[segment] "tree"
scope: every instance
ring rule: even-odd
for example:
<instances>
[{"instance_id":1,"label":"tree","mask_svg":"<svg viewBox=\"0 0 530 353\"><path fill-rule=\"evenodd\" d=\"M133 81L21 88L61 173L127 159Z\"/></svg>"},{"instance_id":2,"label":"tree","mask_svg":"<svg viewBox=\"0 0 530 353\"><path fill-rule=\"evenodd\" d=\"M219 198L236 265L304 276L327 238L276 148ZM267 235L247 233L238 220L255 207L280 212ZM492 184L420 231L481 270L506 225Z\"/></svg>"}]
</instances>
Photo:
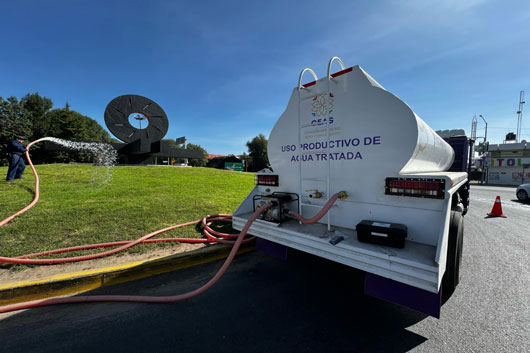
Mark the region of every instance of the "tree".
<instances>
[{"instance_id":1,"label":"tree","mask_svg":"<svg viewBox=\"0 0 530 353\"><path fill-rule=\"evenodd\" d=\"M107 142L111 142L111 139L107 131L102 128L96 121L75 111L68 108L61 109L55 109L45 114L43 121L43 132L48 136L71 140L88 141Z\"/></svg>"},{"instance_id":2,"label":"tree","mask_svg":"<svg viewBox=\"0 0 530 353\"><path fill-rule=\"evenodd\" d=\"M27 94L23 97L22 97L20 102L23 107L28 111L29 117L33 126L33 132L32 130L31 140L33 140L47 136L42 129L42 125L45 114L51 110L53 103L51 99L46 97L42 97L36 92L31 94Z\"/></svg>"},{"instance_id":3,"label":"tree","mask_svg":"<svg viewBox=\"0 0 530 353\"><path fill-rule=\"evenodd\" d=\"M109 134L94 120L66 107L61 109L54 109L46 113L41 120L40 132L45 136L55 137L67 140L82 141L105 142L112 142ZM38 144L36 149L32 149L32 159L39 163L63 162L66 163L73 161L84 162L92 162L92 156L86 153L73 151L47 152Z\"/></svg>"},{"instance_id":4,"label":"tree","mask_svg":"<svg viewBox=\"0 0 530 353\"><path fill-rule=\"evenodd\" d=\"M205 167L207 164L208 160L207 158L208 154L206 150L199 145L191 144L193 143L188 143L186 147L187 149L192 150L198 150L202 152L203 154L203 158L199 158L189 159L189 165L196 167Z\"/></svg>"},{"instance_id":5,"label":"tree","mask_svg":"<svg viewBox=\"0 0 530 353\"><path fill-rule=\"evenodd\" d=\"M8 163L7 157L4 152L6 149L8 142L13 139L15 135L25 135L30 136L32 133L32 124L28 112L16 97L9 97L6 101L0 96L0 165L4 165Z\"/></svg>"},{"instance_id":6,"label":"tree","mask_svg":"<svg viewBox=\"0 0 530 353\"><path fill-rule=\"evenodd\" d=\"M249 163L250 165L251 160L250 156L245 152L243 154L239 156L240 160L244 163L244 171L248 171Z\"/></svg>"},{"instance_id":7,"label":"tree","mask_svg":"<svg viewBox=\"0 0 530 353\"><path fill-rule=\"evenodd\" d=\"M267 167L269 163L267 153L267 144L268 142L266 138L263 134L259 134L250 141L247 142L246 145L248 149L251 160L249 167L249 171L253 171L255 172Z\"/></svg>"},{"instance_id":8,"label":"tree","mask_svg":"<svg viewBox=\"0 0 530 353\"><path fill-rule=\"evenodd\" d=\"M230 163L241 163L240 159L233 155L229 155L229 156L216 157L209 160L208 159L207 167L211 168L224 169L225 167L225 163L229 162Z\"/></svg>"},{"instance_id":9,"label":"tree","mask_svg":"<svg viewBox=\"0 0 530 353\"><path fill-rule=\"evenodd\" d=\"M25 135L31 140L49 136L69 140L103 142L111 142L112 140L107 132L94 120L70 109L68 102L63 109L52 109L53 103L50 98L42 97L37 93L32 93L24 96L20 101L15 97L11 97L5 100L0 96L0 165L6 164L7 160L4 153L7 142L17 135ZM45 151L42 144L38 144L31 148L32 161L39 163L50 162L91 161L91 156L78 152L53 152Z\"/></svg>"}]
</instances>

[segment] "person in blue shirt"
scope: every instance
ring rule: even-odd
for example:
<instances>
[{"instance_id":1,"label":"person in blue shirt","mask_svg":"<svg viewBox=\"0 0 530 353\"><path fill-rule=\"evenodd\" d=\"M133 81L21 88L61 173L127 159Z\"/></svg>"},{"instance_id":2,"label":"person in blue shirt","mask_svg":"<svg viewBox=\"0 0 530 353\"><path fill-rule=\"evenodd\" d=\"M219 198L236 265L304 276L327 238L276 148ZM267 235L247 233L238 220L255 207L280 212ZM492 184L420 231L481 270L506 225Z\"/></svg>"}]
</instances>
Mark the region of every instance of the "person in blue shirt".
<instances>
[{"instance_id":1,"label":"person in blue shirt","mask_svg":"<svg viewBox=\"0 0 530 353\"><path fill-rule=\"evenodd\" d=\"M25 164L22 155L27 149L21 144L27 139L23 136L15 136L15 139L9 142L7 146L7 150L9 161L9 165L7 174L6 179L7 182L11 182L15 179L19 179L21 178L25 168Z\"/></svg>"}]
</instances>

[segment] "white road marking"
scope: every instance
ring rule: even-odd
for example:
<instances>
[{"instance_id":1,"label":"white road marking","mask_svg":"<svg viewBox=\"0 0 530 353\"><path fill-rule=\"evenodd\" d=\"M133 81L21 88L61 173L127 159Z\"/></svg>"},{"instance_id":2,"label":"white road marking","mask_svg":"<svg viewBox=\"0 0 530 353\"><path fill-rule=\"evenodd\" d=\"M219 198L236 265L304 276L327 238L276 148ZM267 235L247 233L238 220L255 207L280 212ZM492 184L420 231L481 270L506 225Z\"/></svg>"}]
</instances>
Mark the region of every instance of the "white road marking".
<instances>
[{"instance_id":1,"label":"white road marking","mask_svg":"<svg viewBox=\"0 0 530 353\"><path fill-rule=\"evenodd\" d=\"M523 210L530 210L530 204L516 203L518 202L510 201L503 201L501 198L501 203L502 207L509 207L518 209ZM487 203L490 203L493 208L493 204L495 201L495 199L485 198L474 196L470 196L471 201L475 201ZM472 207L472 205L469 206Z\"/></svg>"}]
</instances>

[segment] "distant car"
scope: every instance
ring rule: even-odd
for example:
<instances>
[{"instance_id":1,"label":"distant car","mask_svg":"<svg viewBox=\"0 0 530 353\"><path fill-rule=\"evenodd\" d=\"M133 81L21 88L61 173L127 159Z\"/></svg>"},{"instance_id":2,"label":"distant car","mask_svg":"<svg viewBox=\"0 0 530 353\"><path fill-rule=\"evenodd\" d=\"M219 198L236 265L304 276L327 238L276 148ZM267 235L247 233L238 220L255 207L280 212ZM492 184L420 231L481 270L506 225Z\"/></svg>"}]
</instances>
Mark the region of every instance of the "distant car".
<instances>
[{"instance_id":1,"label":"distant car","mask_svg":"<svg viewBox=\"0 0 530 353\"><path fill-rule=\"evenodd\" d=\"M516 193L518 200L523 201L529 201L530 199L529 197L530 193L530 183L526 183L528 184L522 184L517 188Z\"/></svg>"}]
</instances>

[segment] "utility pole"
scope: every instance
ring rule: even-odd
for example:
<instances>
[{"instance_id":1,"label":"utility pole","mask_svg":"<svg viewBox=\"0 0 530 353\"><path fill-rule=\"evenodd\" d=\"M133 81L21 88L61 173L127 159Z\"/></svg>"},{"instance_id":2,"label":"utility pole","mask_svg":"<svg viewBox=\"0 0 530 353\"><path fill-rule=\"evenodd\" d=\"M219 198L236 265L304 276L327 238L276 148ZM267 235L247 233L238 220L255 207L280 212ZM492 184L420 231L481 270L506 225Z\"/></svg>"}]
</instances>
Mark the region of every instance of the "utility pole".
<instances>
[{"instance_id":1,"label":"utility pole","mask_svg":"<svg viewBox=\"0 0 530 353\"><path fill-rule=\"evenodd\" d=\"M485 129L484 144L487 140L487 127L488 125L484 117L482 116L484 115L478 115L481 117L485 124Z\"/></svg>"},{"instance_id":2,"label":"utility pole","mask_svg":"<svg viewBox=\"0 0 530 353\"><path fill-rule=\"evenodd\" d=\"M486 151L485 155L484 153L483 156L483 166L482 179L482 183L484 183L486 174L487 167L486 166L486 156L488 152ZM484 144L486 147L487 135L487 125L488 125L483 115L478 115L481 117L485 124L485 129Z\"/></svg>"},{"instance_id":3,"label":"utility pole","mask_svg":"<svg viewBox=\"0 0 530 353\"><path fill-rule=\"evenodd\" d=\"M470 180L471 176L471 164L474 159L476 135L477 125L477 119L475 114L472 119L471 132L471 136L469 140L470 149L469 153L468 164L468 177Z\"/></svg>"},{"instance_id":4,"label":"utility pole","mask_svg":"<svg viewBox=\"0 0 530 353\"><path fill-rule=\"evenodd\" d=\"M476 139L477 121L476 115L474 115L472 120L471 133L471 139L475 141Z\"/></svg>"},{"instance_id":5,"label":"utility pole","mask_svg":"<svg viewBox=\"0 0 530 353\"><path fill-rule=\"evenodd\" d=\"M516 135L516 142L520 142L521 141L520 136L521 132L522 120L523 104L525 103L524 98L524 91L520 91L519 109L518 110L517 112L518 116L517 130Z\"/></svg>"}]
</instances>

